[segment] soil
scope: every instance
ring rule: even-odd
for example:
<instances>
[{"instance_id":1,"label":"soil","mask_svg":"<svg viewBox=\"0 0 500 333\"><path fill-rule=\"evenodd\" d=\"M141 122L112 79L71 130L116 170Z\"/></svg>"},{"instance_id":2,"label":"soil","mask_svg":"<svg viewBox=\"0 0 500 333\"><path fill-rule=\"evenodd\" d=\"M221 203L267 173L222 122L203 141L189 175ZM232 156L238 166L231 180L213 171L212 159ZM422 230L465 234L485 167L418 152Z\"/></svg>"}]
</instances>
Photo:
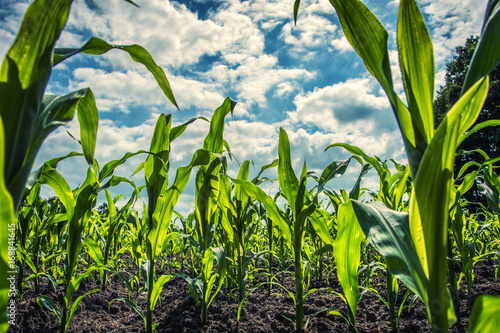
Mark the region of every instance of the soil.
<instances>
[{"instance_id":1,"label":"soil","mask_svg":"<svg viewBox=\"0 0 500 333\"><path fill-rule=\"evenodd\" d=\"M156 332L290 332L295 332L293 323L295 314L293 299L277 285L273 286L272 293L268 297L266 285L262 285L249 295L244 305L240 320L237 322L238 301L226 290L222 289L209 307L207 326L202 327L199 310L189 292L187 283L182 277L174 277L166 283L161 294L160 302L155 306L153 323L158 324ZM86 296L79 305L69 325L68 332L144 332L144 321L138 313L120 300L110 304L113 299L120 297L128 297L125 283L116 276L111 276L107 288ZM342 293L336 274L325 274L320 282L312 277L309 287L320 289L306 297L304 308L305 320L309 320L307 332L355 332L341 316L330 314L332 308L347 312L347 306L339 296L327 290L329 286L338 293ZM56 316L38 304L37 300L43 295L49 296L60 305L63 288L59 286L57 296L52 285L44 279L38 294L31 288L23 288L23 298L17 300L16 326L11 326L10 332L59 332L60 325ZM374 276L370 286L379 293L380 297L373 291L367 291L359 302L356 315L356 325L358 332L392 332L388 310L382 299L386 299L384 272L380 271L378 275ZM500 295L500 279L495 279L495 270L499 263L489 260L484 260L477 263L474 269L475 276L471 295L467 294L467 289L463 280L459 293L461 322L450 326L450 332L466 332L471 309L475 299L481 294ZM416 300L410 307L410 301L414 294L410 294L403 306L400 316L399 332L431 332L423 302ZM73 299L100 286L98 279L83 280ZM131 295L141 310L146 310L146 295L144 289ZM285 274L283 282L279 273L277 281L289 290L294 291L293 274ZM407 288L400 282L396 306L398 310ZM257 275L247 288L267 280L264 275Z\"/></svg>"}]
</instances>

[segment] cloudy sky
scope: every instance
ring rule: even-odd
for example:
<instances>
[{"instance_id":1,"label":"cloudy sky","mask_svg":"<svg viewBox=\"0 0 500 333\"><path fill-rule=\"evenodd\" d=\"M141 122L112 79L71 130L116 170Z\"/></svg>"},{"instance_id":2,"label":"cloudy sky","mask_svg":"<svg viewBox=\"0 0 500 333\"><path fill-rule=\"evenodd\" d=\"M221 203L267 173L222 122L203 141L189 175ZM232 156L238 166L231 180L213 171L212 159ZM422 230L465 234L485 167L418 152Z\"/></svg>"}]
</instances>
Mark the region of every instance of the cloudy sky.
<instances>
[{"instance_id":1,"label":"cloudy sky","mask_svg":"<svg viewBox=\"0 0 500 333\"><path fill-rule=\"evenodd\" d=\"M318 173L332 161L348 158L347 154L339 148L323 151L331 143L344 142L358 146L370 155L405 162L403 144L387 99L374 79L367 73L362 62L344 37L334 10L328 0L302 0L297 25L293 23L293 0L137 0L138 8L119 0L75 0L68 23L58 43L58 47L80 47L92 36L120 45L138 44L146 48L167 74L180 110L171 105L143 66L132 61L126 53L114 49L103 56L78 55L54 67L47 93L62 94L89 86L96 96L100 117L96 157L101 166L108 161L121 158L125 153L148 148L159 113L172 113L175 125L197 116L209 117L228 95L238 102L233 117L227 117L224 136L236 158L241 162L248 159L254 162L253 176L263 166L277 158L279 127L287 130L291 143L295 169L299 172L304 159L309 169ZM418 4L426 21L433 41L436 67L436 90L444 81L445 64L451 60L456 46L463 45L468 36L479 34L487 0L418 0ZM23 15L30 1L2 0L0 6L0 54L2 59L15 37ZM172 170L188 163L194 151L202 147L209 125L203 121L196 121L173 144L171 158ZM399 0L365 0L365 4L374 12L389 32L389 45L393 71L396 82L400 81L395 38ZM38 156L35 168L52 157L61 156L80 147L66 134L66 130L78 137L77 119L70 126L57 130L46 140ZM59 169L73 188L82 182L85 175L83 157L60 163ZM361 167L353 164L345 176L333 181L332 186L350 188ZM177 208L180 212L187 213L193 208L194 188L191 181ZM129 177L146 155L140 155L116 170L116 175ZM377 179L372 175L362 185L377 191ZM130 198L131 187L121 186L113 192ZM233 159L229 173L235 177L239 164ZM142 173L131 178L138 184L143 184ZM274 170L265 175L276 178ZM403 93L403 88L400 82L396 87Z\"/></svg>"}]
</instances>

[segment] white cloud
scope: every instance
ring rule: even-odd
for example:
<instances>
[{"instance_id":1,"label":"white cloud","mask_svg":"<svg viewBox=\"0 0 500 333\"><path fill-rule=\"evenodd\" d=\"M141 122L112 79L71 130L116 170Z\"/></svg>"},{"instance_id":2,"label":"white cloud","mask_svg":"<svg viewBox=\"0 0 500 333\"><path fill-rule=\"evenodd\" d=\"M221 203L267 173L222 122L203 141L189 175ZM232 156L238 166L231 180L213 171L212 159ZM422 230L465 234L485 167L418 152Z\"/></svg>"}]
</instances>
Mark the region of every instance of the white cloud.
<instances>
[{"instance_id":1,"label":"white cloud","mask_svg":"<svg viewBox=\"0 0 500 333\"><path fill-rule=\"evenodd\" d=\"M375 80L367 78L361 79L353 79L320 89L316 89L312 92L297 95L294 100L296 107L296 111L287 112L292 122L300 122L310 126L315 126L324 131L341 132L362 132L369 133L380 130L380 126L381 122L377 120L377 114L390 107L386 97L384 96L376 96L373 89L378 89L378 84Z\"/></svg>"},{"instance_id":2,"label":"white cloud","mask_svg":"<svg viewBox=\"0 0 500 333\"><path fill-rule=\"evenodd\" d=\"M334 39L330 42L333 47L342 53L350 51L354 51L353 47L351 45L345 36L343 36L339 39Z\"/></svg>"}]
</instances>

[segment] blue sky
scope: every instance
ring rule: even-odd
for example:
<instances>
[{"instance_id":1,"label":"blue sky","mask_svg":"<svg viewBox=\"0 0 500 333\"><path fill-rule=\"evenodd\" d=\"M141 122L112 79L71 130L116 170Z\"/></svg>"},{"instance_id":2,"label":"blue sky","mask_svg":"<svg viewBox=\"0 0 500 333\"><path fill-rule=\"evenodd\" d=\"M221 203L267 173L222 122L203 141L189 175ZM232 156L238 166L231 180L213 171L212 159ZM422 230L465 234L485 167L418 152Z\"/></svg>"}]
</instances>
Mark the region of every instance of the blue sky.
<instances>
[{"instance_id":1,"label":"blue sky","mask_svg":"<svg viewBox=\"0 0 500 333\"><path fill-rule=\"evenodd\" d=\"M253 174L276 158L279 128L285 128L290 138L295 169L299 171L305 159L310 170L318 173L332 161L348 158L347 154L339 148L323 152L331 143L344 142L358 146L370 155L405 162L405 156L401 138L388 102L376 81L367 73L361 60L349 45L340 28L334 9L327 0L302 0L297 25L293 24L293 0L193 0L189 1L137 0L140 9L119 0L75 0L69 21L58 43L59 47L80 47L93 35L117 45L139 44L146 48L168 76L180 111L171 105L143 66L132 61L126 53L114 49L103 56L79 55L55 67L47 91L53 94L64 94L80 88L90 87L96 96L100 119L96 157L101 165L110 160L121 158L127 151L148 150L158 113L172 113L174 123L179 124L195 116L209 117L227 95L238 102L233 117L227 117L224 137L239 161L254 160ZM444 82L445 64L451 60L456 46L464 44L467 36L479 34L487 0L419 0L418 4L428 26L434 46L436 70L436 91ZM400 94L404 95L397 58L396 31L398 0L372 0L364 2L377 16L389 32L389 44L393 75ZM29 1L2 0L0 7L0 54L2 58L13 40ZM201 147L209 125L198 120L172 145L172 170L187 164L195 150ZM76 119L72 124L53 133L45 142L38 156L35 167L39 166L46 160L80 149L66 133L66 129L78 137L78 124ZM83 181L85 166L83 158L62 162L58 168L73 188ZM193 207L194 187L191 181L176 208L183 213L189 212ZM352 166L344 177L334 180L334 187L351 188L360 166ZM128 177L146 157L140 154L118 169L115 174ZM378 183L374 174L361 184L376 191ZM132 191L130 187L120 186L112 194L122 193L128 198ZM230 174L236 176L238 165L234 160L230 165ZM138 184L143 184L142 173L131 178ZM270 189L277 184L267 184L265 189ZM266 175L276 177L275 170Z\"/></svg>"}]
</instances>

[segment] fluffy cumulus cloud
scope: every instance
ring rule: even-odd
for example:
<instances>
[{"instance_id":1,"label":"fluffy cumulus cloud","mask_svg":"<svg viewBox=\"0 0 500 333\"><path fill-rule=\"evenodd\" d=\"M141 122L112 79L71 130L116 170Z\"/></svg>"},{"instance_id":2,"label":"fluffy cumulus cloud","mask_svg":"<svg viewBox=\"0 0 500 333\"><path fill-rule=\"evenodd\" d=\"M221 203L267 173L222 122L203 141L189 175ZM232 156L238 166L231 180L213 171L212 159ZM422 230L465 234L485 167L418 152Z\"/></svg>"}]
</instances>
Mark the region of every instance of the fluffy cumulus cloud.
<instances>
[{"instance_id":1,"label":"fluffy cumulus cloud","mask_svg":"<svg viewBox=\"0 0 500 333\"><path fill-rule=\"evenodd\" d=\"M344 132L348 133L357 132L373 133L384 128L391 129L393 123L385 119L388 114L387 110L391 107L385 96L377 96L378 88L378 84L375 80L367 78L362 78L358 79L352 79L344 82L318 89L308 93L297 95L294 100L296 110L288 113L292 122L300 122L310 126L313 126L323 131L340 132Z\"/></svg>"}]
</instances>

